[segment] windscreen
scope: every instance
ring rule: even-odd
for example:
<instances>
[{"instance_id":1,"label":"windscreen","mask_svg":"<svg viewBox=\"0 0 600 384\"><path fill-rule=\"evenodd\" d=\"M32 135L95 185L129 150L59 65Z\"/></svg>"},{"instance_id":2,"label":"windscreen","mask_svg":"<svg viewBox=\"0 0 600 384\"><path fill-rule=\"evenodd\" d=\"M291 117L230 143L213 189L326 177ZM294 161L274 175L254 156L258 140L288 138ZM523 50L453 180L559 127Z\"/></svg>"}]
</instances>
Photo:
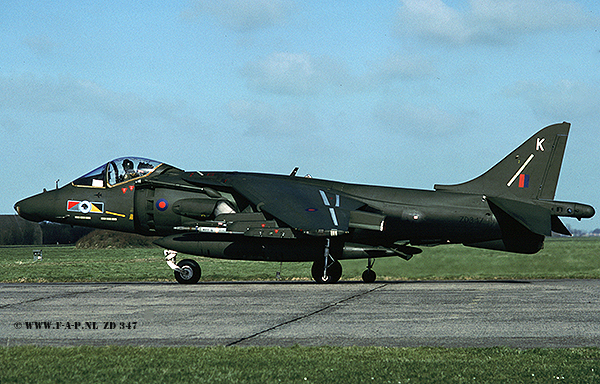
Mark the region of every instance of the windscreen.
<instances>
[{"instance_id":1,"label":"windscreen","mask_svg":"<svg viewBox=\"0 0 600 384\"><path fill-rule=\"evenodd\" d=\"M162 163L160 162L144 158L130 157L123 157L111 161L91 171L79 178L73 181L73 185L102 188L111 186L146 176L156 169Z\"/></svg>"},{"instance_id":2,"label":"windscreen","mask_svg":"<svg viewBox=\"0 0 600 384\"><path fill-rule=\"evenodd\" d=\"M147 159L127 157L126 158L122 158L111 161L108 165L108 182L109 186L115 185L127 181L145 176L152 172L157 167L162 163Z\"/></svg>"},{"instance_id":3,"label":"windscreen","mask_svg":"<svg viewBox=\"0 0 600 384\"><path fill-rule=\"evenodd\" d=\"M91 171L77 179L73 181L73 184L78 186L101 187L105 187L105 172L106 164Z\"/></svg>"}]
</instances>

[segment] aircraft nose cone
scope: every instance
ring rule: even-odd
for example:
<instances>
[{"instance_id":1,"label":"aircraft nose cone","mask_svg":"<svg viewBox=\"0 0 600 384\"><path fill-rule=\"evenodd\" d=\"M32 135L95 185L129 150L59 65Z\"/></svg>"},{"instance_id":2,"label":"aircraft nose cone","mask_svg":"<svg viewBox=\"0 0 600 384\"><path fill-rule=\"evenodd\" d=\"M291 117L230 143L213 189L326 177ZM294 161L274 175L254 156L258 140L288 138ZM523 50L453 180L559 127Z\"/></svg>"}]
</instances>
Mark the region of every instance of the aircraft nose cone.
<instances>
[{"instance_id":1,"label":"aircraft nose cone","mask_svg":"<svg viewBox=\"0 0 600 384\"><path fill-rule=\"evenodd\" d=\"M24 199L18 202L14 206L15 210L19 216L27 220L37 222L45 220L41 215L43 208L40 204L40 199L37 195L29 198Z\"/></svg>"}]
</instances>

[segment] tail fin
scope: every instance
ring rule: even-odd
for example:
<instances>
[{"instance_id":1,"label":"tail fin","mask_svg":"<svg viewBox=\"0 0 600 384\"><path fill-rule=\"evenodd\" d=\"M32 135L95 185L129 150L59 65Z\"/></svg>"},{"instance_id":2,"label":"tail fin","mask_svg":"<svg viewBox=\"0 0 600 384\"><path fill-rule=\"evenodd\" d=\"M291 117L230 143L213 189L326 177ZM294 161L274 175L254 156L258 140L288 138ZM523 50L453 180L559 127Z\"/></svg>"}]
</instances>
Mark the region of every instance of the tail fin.
<instances>
[{"instance_id":1,"label":"tail fin","mask_svg":"<svg viewBox=\"0 0 600 384\"><path fill-rule=\"evenodd\" d=\"M453 185L435 185L434 189L454 192L479 194L523 200L539 199L550 200L554 198L555 193L570 126L566 121L562 123L551 125L539 131L493 167L479 177L464 183Z\"/></svg>"}]
</instances>

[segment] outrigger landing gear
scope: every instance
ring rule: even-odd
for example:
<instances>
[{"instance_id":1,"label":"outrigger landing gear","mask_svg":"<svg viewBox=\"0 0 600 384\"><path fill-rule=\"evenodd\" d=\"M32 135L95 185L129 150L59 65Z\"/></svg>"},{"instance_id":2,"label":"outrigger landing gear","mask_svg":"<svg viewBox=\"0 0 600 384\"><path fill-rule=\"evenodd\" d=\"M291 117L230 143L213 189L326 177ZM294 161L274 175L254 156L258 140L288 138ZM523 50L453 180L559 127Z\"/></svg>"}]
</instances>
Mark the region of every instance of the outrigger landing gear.
<instances>
[{"instance_id":1,"label":"outrigger landing gear","mask_svg":"<svg viewBox=\"0 0 600 384\"><path fill-rule=\"evenodd\" d=\"M367 270L363 271L362 278L365 283L372 283L374 282L376 278L376 274L372 269L372 268L374 264L374 259L369 258L368 261Z\"/></svg>"},{"instance_id":2,"label":"outrigger landing gear","mask_svg":"<svg viewBox=\"0 0 600 384\"><path fill-rule=\"evenodd\" d=\"M176 251L169 250L165 250L164 252L167 264L174 270L174 275L176 280L181 284L194 284L198 282L200 278L201 274L201 269L197 262L191 259L185 259L175 264L177 253Z\"/></svg>"},{"instance_id":3,"label":"outrigger landing gear","mask_svg":"<svg viewBox=\"0 0 600 384\"><path fill-rule=\"evenodd\" d=\"M311 271L313 279L318 283L322 284L326 283L331 284L336 283L340 279L342 272L342 268L341 264L330 255L330 239L326 239L326 243L325 247L324 256L321 260L316 260L313 264Z\"/></svg>"}]
</instances>

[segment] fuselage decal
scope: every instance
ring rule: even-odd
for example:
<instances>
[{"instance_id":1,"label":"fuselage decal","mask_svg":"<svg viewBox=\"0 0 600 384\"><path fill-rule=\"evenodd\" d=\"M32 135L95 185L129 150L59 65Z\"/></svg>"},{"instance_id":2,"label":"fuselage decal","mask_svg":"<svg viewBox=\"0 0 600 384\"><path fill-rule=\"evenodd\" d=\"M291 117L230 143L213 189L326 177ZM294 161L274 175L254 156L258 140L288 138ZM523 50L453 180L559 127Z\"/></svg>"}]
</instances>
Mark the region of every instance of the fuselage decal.
<instances>
[{"instance_id":1,"label":"fuselage decal","mask_svg":"<svg viewBox=\"0 0 600 384\"><path fill-rule=\"evenodd\" d=\"M109 211L104 212L107 214L116 216L125 218L127 216L124 214L122 214Z\"/></svg>"},{"instance_id":2,"label":"fuselage decal","mask_svg":"<svg viewBox=\"0 0 600 384\"><path fill-rule=\"evenodd\" d=\"M330 207L329 209L333 225L337 227L339 224L337 217L337 215L335 210L336 209L331 207L331 204L325 191L321 190L319 190L322 199L325 206ZM340 195L336 193L335 202L335 206L336 208L340 207Z\"/></svg>"},{"instance_id":3,"label":"fuselage decal","mask_svg":"<svg viewBox=\"0 0 600 384\"><path fill-rule=\"evenodd\" d=\"M90 202L85 200L83 201L67 200L67 212L78 212L86 214L89 213L104 213L104 202Z\"/></svg>"},{"instance_id":4,"label":"fuselage decal","mask_svg":"<svg viewBox=\"0 0 600 384\"><path fill-rule=\"evenodd\" d=\"M527 174L520 174L519 178L519 182L518 184L519 188L529 188L529 175Z\"/></svg>"},{"instance_id":5,"label":"fuselage decal","mask_svg":"<svg viewBox=\"0 0 600 384\"><path fill-rule=\"evenodd\" d=\"M545 150L543 146L543 144L545 140L545 138L537 138L536 143L536 151L543 151Z\"/></svg>"},{"instance_id":6,"label":"fuselage decal","mask_svg":"<svg viewBox=\"0 0 600 384\"><path fill-rule=\"evenodd\" d=\"M531 154L525 162L508 182L507 185L509 188L519 176L520 175L521 175L523 171L526 167L531 161L534 157L534 154Z\"/></svg>"}]
</instances>

